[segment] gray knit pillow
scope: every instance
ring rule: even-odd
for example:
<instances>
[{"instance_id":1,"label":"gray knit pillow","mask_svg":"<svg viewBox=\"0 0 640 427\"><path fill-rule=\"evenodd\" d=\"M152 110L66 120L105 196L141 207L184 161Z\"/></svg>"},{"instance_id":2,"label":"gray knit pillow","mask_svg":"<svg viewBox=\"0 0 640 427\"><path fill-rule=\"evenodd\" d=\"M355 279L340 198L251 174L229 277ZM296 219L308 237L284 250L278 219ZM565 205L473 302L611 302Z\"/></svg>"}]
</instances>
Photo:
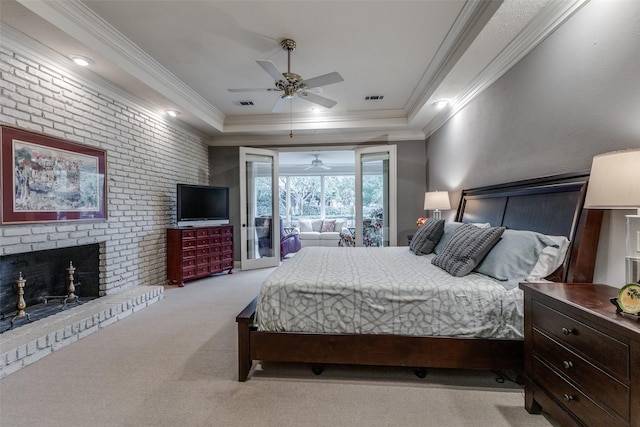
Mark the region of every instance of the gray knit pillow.
<instances>
[{"instance_id":1,"label":"gray knit pillow","mask_svg":"<svg viewBox=\"0 0 640 427\"><path fill-rule=\"evenodd\" d=\"M456 277L461 277L471 272L499 240L506 227L498 227L480 228L470 224L462 224L455 232L440 254L436 255L432 260L432 264L436 265Z\"/></svg>"},{"instance_id":2,"label":"gray knit pillow","mask_svg":"<svg viewBox=\"0 0 640 427\"><path fill-rule=\"evenodd\" d=\"M431 253L443 234L444 228L444 220L440 219L429 219L422 225L414 235L409 246L410 250L417 255L423 255Z\"/></svg>"}]
</instances>

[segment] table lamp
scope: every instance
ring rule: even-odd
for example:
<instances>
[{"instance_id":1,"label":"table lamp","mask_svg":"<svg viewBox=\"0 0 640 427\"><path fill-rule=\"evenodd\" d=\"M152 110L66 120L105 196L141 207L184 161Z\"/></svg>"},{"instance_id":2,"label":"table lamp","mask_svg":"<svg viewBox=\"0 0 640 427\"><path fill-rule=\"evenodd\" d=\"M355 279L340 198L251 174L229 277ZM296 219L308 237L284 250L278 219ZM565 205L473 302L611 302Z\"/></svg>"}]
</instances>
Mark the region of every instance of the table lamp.
<instances>
[{"instance_id":1,"label":"table lamp","mask_svg":"<svg viewBox=\"0 0 640 427\"><path fill-rule=\"evenodd\" d=\"M593 160L584 207L599 209L637 209L636 215L626 215L626 256L625 260L626 278L627 283L632 283L640 281L640 148L606 153L595 156Z\"/></svg>"},{"instance_id":2,"label":"table lamp","mask_svg":"<svg viewBox=\"0 0 640 427\"><path fill-rule=\"evenodd\" d=\"M451 209L448 192L442 192L434 191L432 192L426 192L424 199L424 211L433 210L433 219L441 219L441 211L439 210Z\"/></svg>"}]
</instances>

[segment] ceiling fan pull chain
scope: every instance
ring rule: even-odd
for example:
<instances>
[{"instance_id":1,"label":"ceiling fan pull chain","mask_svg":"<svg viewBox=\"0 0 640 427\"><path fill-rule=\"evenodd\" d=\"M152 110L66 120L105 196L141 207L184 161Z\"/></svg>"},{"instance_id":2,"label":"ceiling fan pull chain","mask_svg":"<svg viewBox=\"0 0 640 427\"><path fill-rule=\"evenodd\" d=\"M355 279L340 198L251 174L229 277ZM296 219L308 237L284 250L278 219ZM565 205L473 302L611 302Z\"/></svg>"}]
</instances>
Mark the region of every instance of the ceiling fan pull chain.
<instances>
[{"instance_id":1,"label":"ceiling fan pull chain","mask_svg":"<svg viewBox=\"0 0 640 427\"><path fill-rule=\"evenodd\" d=\"M293 126L292 109L292 99L289 100L290 104L290 124L291 122L290 138L291 140L293 137Z\"/></svg>"}]
</instances>

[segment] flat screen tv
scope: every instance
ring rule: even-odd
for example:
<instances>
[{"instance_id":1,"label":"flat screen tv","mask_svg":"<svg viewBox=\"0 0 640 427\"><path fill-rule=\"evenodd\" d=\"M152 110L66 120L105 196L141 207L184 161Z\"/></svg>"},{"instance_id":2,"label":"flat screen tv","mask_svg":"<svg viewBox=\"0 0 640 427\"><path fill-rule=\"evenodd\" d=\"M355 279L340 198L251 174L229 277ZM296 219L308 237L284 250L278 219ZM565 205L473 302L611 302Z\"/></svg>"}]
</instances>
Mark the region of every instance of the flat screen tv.
<instances>
[{"instance_id":1,"label":"flat screen tv","mask_svg":"<svg viewBox=\"0 0 640 427\"><path fill-rule=\"evenodd\" d=\"M229 223L229 191L228 187L182 184L177 184L177 217L178 225L200 225L200 223L223 224Z\"/></svg>"}]
</instances>

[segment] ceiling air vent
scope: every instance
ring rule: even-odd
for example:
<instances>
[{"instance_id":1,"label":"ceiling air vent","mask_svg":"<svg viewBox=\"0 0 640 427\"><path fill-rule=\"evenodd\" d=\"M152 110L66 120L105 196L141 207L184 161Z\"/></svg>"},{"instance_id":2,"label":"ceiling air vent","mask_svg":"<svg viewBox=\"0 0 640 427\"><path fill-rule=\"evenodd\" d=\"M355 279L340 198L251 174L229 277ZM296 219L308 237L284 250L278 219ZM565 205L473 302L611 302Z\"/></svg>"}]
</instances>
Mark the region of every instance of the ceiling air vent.
<instances>
[{"instance_id":1,"label":"ceiling air vent","mask_svg":"<svg viewBox=\"0 0 640 427\"><path fill-rule=\"evenodd\" d=\"M234 101L235 106L236 105L243 106L251 106L255 105L253 101L247 100L245 101Z\"/></svg>"},{"instance_id":2,"label":"ceiling air vent","mask_svg":"<svg viewBox=\"0 0 640 427\"><path fill-rule=\"evenodd\" d=\"M365 97L365 100L381 100L385 97L382 95L370 95Z\"/></svg>"}]
</instances>

